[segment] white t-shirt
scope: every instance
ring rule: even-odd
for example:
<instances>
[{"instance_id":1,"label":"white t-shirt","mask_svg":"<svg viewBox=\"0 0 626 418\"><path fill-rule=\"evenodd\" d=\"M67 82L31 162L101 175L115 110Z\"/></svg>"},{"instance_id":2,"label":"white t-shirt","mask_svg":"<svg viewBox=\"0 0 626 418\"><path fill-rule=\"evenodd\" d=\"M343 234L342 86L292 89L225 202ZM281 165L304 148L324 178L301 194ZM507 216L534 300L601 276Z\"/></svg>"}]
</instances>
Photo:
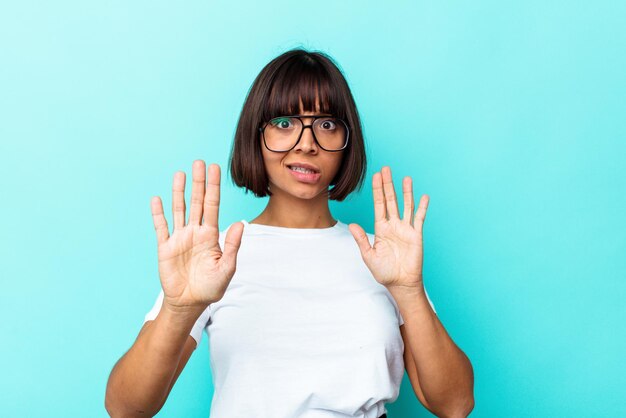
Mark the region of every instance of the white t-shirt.
<instances>
[{"instance_id":1,"label":"white t-shirt","mask_svg":"<svg viewBox=\"0 0 626 418\"><path fill-rule=\"evenodd\" d=\"M211 406L211 418L315 418L344 417L377 418L386 412L385 404L396 401L404 373L403 342L399 328L403 321L395 301L387 289L376 281L362 259L358 247L346 224L338 221L333 227L317 229L301 229L252 224L242 219L244 229L235 273L222 299L208 306L195 323L190 335L199 343L203 329L207 331L214 388L214 394ZM156 318L164 297L161 291L154 306L145 317L145 321ZM218 239L222 250L226 231L221 231ZM374 234L367 234L373 245Z\"/></svg>"}]
</instances>

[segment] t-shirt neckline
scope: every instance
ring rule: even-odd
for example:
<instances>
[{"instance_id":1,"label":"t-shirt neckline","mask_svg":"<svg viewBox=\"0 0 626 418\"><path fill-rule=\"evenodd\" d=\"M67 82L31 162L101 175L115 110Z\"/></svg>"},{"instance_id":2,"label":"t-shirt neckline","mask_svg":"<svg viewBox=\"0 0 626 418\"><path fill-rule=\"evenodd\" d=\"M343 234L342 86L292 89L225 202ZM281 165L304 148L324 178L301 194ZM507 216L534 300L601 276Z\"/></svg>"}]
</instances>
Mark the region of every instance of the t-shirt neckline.
<instances>
[{"instance_id":1,"label":"t-shirt neckline","mask_svg":"<svg viewBox=\"0 0 626 418\"><path fill-rule=\"evenodd\" d=\"M335 233L345 226L339 219L333 226L324 228L297 228L274 226L259 224L252 224L247 221L242 219L241 221L244 225L244 232L268 233L280 235L293 235L297 236L302 235L325 235Z\"/></svg>"}]
</instances>

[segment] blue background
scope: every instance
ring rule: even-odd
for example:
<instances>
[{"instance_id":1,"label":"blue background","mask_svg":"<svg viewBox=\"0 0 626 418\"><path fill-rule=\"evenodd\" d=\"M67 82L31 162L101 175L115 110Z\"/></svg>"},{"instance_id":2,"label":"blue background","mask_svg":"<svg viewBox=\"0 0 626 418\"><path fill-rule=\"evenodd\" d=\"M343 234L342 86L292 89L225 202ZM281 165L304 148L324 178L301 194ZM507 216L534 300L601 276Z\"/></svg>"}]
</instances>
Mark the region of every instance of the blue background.
<instances>
[{"instance_id":1,"label":"blue background","mask_svg":"<svg viewBox=\"0 0 626 418\"><path fill-rule=\"evenodd\" d=\"M113 364L131 346L159 290L155 238L149 204L152 195L162 196L169 220L172 176L177 169L189 173L194 158L222 166L221 230L239 219L253 220L267 202L233 187L225 167L239 112L252 81L265 64L285 50L298 46L325 51L338 61L352 89L363 120L369 160L367 186L346 201L330 206L334 216L346 223L357 222L372 232L371 174L390 164L398 191L403 176L412 175L416 197L427 192L431 199L425 226L425 284L445 328L474 364L477 417L576 417L625 416L625 273L626 39L624 2L477 1L471 2L225 2L108 1L2 2L0 13L0 164L2 232L0 236L0 335L0 415L15 417L103 417L105 385ZM158 416L208 417L212 392L206 334ZM416 401L406 374L398 401L388 406L390 418L433 416Z\"/></svg>"}]
</instances>

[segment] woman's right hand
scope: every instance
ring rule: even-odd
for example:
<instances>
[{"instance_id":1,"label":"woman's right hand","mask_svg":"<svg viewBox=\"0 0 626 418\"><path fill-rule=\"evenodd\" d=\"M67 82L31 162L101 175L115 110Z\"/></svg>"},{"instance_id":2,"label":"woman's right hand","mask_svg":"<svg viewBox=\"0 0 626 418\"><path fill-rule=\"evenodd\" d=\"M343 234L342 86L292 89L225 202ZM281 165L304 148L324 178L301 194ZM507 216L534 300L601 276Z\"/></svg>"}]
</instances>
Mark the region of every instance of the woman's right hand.
<instances>
[{"instance_id":1,"label":"woman's right hand","mask_svg":"<svg viewBox=\"0 0 626 418\"><path fill-rule=\"evenodd\" d=\"M181 171L174 173L172 207L174 222L174 230L170 236L160 197L156 196L152 198L151 207L158 245L158 258L160 279L164 294L164 303L171 308L182 311L203 309L210 304L221 299L236 270L236 258L240 246L244 225L240 222L233 223L225 236L224 252L219 245L218 215L220 196L220 166L212 163L208 168L208 183L205 179L205 163L202 159L193 162L192 174L193 180L189 221L185 226L185 173Z\"/></svg>"}]
</instances>

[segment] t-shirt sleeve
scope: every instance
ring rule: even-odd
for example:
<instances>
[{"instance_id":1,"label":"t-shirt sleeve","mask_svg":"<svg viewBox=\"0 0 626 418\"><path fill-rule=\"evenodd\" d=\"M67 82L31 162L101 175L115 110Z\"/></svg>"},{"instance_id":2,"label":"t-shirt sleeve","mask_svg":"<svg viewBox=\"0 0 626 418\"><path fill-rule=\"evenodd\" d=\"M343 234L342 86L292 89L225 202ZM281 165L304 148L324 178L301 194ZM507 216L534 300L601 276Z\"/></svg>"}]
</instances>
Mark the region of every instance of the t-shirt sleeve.
<instances>
[{"instance_id":1,"label":"t-shirt sleeve","mask_svg":"<svg viewBox=\"0 0 626 418\"><path fill-rule=\"evenodd\" d=\"M196 321L191 329L190 334L195 340L198 346L200 342L202 335L202 333L205 328L210 316L210 306L204 310L200 316ZM161 308L163 301L164 297L164 293L162 288L153 306L149 312L145 315L144 319L144 323L150 320L154 320L157 316Z\"/></svg>"}]
</instances>

